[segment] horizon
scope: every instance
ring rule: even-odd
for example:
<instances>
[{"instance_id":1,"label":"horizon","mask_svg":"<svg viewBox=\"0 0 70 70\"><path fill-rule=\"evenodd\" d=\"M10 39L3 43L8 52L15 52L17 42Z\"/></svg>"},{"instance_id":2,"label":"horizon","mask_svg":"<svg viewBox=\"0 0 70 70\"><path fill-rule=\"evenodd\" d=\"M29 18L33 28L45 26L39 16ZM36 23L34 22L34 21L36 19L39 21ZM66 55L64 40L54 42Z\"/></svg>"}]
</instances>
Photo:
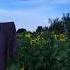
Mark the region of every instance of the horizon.
<instances>
[{"instance_id":1,"label":"horizon","mask_svg":"<svg viewBox=\"0 0 70 70\"><path fill-rule=\"evenodd\" d=\"M49 18L53 19L57 17L60 17L64 14L62 13L66 13L70 12L70 6L69 8L70 4L70 0L57 0L59 1L55 0L9 0L11 1L7 0L0 0L0 22L7 22L11 21L15 22L16 28L16 29L23 28L29 31L35 31L36 30L38 26L43 26L43 27L51 25L50 24L49 22L48 24L48 20Z\"/></svg>"}]
</instances>

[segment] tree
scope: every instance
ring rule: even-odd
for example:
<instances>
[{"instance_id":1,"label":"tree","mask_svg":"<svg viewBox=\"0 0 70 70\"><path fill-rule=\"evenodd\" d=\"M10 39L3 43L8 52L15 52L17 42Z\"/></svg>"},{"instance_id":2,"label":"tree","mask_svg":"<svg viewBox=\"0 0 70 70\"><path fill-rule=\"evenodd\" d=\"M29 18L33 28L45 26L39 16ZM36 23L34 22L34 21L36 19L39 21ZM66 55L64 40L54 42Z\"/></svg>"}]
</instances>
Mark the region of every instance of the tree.
<instances>
[{"instance_id":1,"label":"tree","mask_svg":"<svg viewBox=\"0 0 70 70\"><path fill-rule=\"evenodd\" d=\"M49 28L49 31L53 32L51 31L53 31L57 34L64 33L65 32L64 29L64 24L62 24L62 21L57 18L52 21L51 19L52 22Z\"/></svg>"},{"instance_id":2,"label":"tree","mask_svg":"<svg viewBox=\"0 0 70 70\"><path fill-rule=\"evenodd\" d=\"M36 32L41 32L42 30L42 26L38 26L38 29L37 27Z\"/></svg>"},{"instance_id":3,"label":"tree","mask_svg":"<svg viewBox=\"0 0 70 70\"><path fill-rule=\"evenodd\" d=\"M26 29L20 28L22 29L18 29L17 32L18 33L26 32Z\"/></svg>"}]
</instances>

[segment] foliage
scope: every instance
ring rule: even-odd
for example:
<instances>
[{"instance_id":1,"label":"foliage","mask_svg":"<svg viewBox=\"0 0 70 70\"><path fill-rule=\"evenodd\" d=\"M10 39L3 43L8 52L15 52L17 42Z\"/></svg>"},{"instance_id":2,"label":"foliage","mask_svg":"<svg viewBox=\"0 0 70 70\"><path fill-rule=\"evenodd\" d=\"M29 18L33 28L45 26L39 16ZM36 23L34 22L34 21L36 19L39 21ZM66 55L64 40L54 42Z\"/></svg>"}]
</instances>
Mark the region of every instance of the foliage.
<instances>
[{"instance_id":1,"label":"foliage","mask_svg":"<svg viewBox=\"0 0 70 70\"><path fill-rule=\"evenodd\" d=\"M17 45L18 53L17 59L16 59L18 64L17 65L18 69L16 70L22 70L20 69L24 70L22 69L27 70L70 70L70 30L69 32L70 28L70 17L68 13L67 15L65 15L59 20L58 18L54 20L51 20L51 24L49 28L48 27L44 27L44 28L40 26L37 28L36 32L30 32L26 31L18 33L17 34L17 41L18 47Z\"/></svg>"}]
</instances>

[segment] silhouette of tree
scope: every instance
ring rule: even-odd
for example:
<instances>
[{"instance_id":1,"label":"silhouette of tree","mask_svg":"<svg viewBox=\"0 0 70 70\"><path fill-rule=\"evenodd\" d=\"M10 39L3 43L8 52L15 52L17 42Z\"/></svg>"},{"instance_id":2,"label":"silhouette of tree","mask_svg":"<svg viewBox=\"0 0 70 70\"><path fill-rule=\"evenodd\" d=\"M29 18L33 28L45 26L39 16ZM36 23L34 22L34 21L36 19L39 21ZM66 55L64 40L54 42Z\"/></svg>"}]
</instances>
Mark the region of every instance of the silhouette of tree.
<instances>
[{"instance_id":1,"label":"silhouette of tree","mask_svg":"<svg viewBox=\"0 0 70 70\"><path fill-rule=\"evenodd\" d=\"M37 27L36 32L41 32L42 30L42 26L38 26L38 29Z\"/></svg>"},{"instance_id":2,"label":"silhouette of tree","mask_svg":"<svg viewBox=\"0 0 70 70\"><path fill-rule=\"evenodd\" d=\"M58 19L53 20L50 27L49 28L50 31L53 31L57 34L64 33L64 24L62 24L62 21L57 18Z\"/></svg>"},{"instance_id":3,"label":"silhouette of tree","mask_svg":"<svg viewBox=\"0 0 70 70\"><path fill-rule=\"evenodd\" d=\"M20 28L22 29L18 29L17 32L18 33L26 32L26 29Z\"/></svg>"}]
</instances>

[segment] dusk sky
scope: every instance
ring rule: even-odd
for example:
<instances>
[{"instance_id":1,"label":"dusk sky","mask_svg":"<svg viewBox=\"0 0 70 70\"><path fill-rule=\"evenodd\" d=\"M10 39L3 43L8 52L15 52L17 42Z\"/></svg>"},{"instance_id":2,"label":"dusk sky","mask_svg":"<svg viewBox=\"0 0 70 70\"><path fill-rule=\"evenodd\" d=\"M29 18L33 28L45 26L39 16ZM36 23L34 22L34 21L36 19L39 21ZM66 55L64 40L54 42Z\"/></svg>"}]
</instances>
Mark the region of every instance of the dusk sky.
<instances>
[{"instance_id":1,"label":"dusk sky","mask_svg":"<svg viewBox=\"0 0 70 70\"><path fill-rule=\"evenodd\" d=\"M50 18L61 17L63 13L65 13L69 12L70 14L70 0L0 0L0 22L13 21L14 21L17 29L20 28L25 28L25 29L33 31L34 30L38 27L36 26L49 26L50 24L48 22L48 18Z\"/></svg>"}]
</instances>

